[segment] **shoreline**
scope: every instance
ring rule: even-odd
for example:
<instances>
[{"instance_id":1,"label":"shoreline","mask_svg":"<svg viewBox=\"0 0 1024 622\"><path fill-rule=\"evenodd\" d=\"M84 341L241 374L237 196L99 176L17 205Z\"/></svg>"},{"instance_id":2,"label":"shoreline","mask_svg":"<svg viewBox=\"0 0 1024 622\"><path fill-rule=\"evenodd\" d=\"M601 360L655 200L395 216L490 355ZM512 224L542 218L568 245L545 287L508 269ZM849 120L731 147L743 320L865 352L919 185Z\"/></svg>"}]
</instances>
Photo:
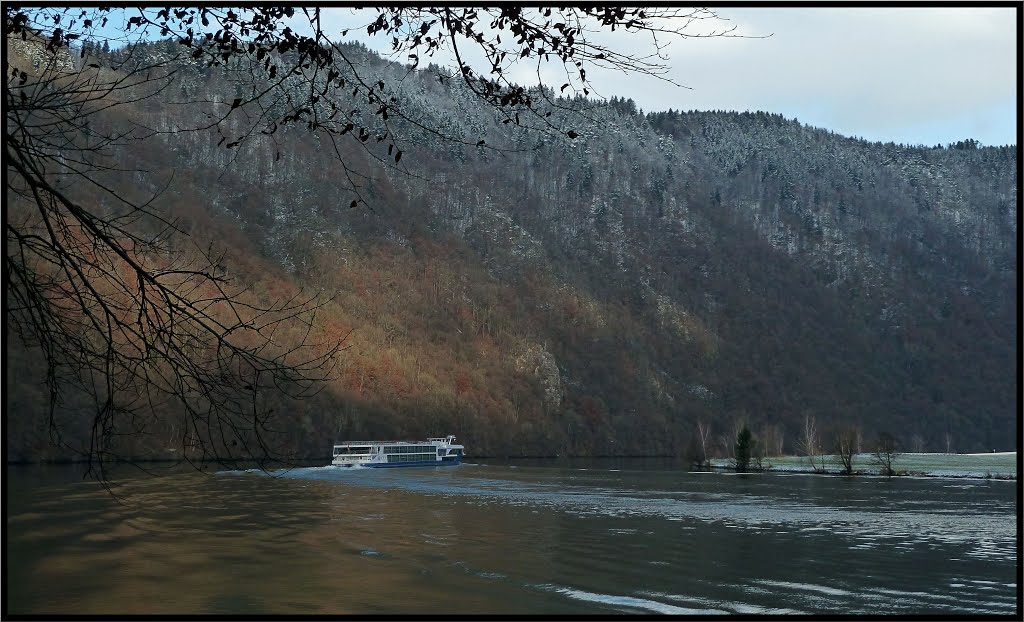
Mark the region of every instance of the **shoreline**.
<instances>
[{"instance_id":1,"label":"shoreline","mask_svg":"<svg viewBox=\"0 0 1024 622\"><path fill-rule=\"evenodd\" d=\"M947 473L935 471L927 471L904 469L898 469L892 475L884 475L880 472L865 470L856 470L848 474L840 470L834 469L817 470L811 467L777 467L769 466L761 468L749 468L742 472L738 472L735 466L714 464L709 466L705 472L728 472L738 474L784 474L830 476L835 477L861 477L890 478L895 477L959 479L1013 481L1018 479L1016 474L1001 472L971 473L965 472L960 473L954 472Z\"/></svg>"},{"instance_id":2,"label":"shoreline","mask_svg":"<svg viewBox=\"0 0 1024 622\"><path fill-rule=\"evenodd\" d=\"M893 475L884 475L876 470L858 469L849 475L838 469L827 468L823 470L801 465L766 465L761 468L751 468L739 473L734 465L714 462L703 466L688 464L677 456L467 456L466 462L476 462L481 460L511 462L535 460L557 462L572 460L669 460L680 463L680 472L692 473L773 474L814 475L837 477L904 477L1017 481L1019 475L1005 471L971 470L944 472L946 470L897 469ZM188 465L198 471L205 464L229 467L230 465L215 461L205 463L196 461L192 463L180 458L121 459L104 462L107 466L133 465L144 469L145 465ZM65 459L42 460L6 460L4 465L19 467L30 466L85 465L87 460ZM265 465L269 468L290 468L329 465L329 459L299 459L294 461L274 461ZM960 456L975 456L1012 455L1017 452L1002 452L977 454L948 454Z\"/></svg>"}]
</instances>

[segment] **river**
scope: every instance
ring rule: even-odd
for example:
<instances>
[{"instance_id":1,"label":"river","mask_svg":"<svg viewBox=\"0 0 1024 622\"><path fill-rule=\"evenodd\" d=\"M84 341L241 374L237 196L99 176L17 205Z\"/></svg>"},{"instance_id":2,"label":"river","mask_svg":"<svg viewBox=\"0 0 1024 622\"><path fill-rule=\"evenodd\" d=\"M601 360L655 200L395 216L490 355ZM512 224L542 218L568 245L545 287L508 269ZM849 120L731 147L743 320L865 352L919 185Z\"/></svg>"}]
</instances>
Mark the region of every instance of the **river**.
<instances>
[{"instance_id":1,"label":"river","mask_svg":"<svg viewBox=\"0 0 1024 622\"><path fill-rule=\"evenodd\" d=\"M269 475L254 470L206 474L183 470L150 476L119 467L110 493L94 482L80 480L80 466L7 466L6 610L10 614L443 614L868 614L1020 614L1017 579L1017 482L929 478L836 477L792 474L687 473L659 460L596 460L575 462L483 462L455 467L392 469L298 468Z\"/></svg>"}]
</instances>

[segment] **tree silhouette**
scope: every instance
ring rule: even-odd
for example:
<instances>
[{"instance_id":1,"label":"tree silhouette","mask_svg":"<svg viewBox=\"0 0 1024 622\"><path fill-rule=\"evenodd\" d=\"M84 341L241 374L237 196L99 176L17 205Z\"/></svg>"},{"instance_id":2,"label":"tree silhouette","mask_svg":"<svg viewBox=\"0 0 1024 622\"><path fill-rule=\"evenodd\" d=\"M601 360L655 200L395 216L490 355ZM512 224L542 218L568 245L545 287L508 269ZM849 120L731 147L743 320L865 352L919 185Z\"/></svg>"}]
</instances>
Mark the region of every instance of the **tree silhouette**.
<instances>
[{"instance_id":1,"label":"tree silhouette","mask_svg":"<svg viewBox=\"0 0 1024 622\"><path fill-rule=\"evenodd\" d=\"M835 435L835 454L842 468L844 474L849 475L853 475L853 465L861 432L859 428L855 426L848 426L838 430Z\"/></svg>"},{"instance_id":2,"label":"tree silhouette","mask_svg":"<svg viewBox=\"0 0 1024 622\"><path fill-rule=\"evenodd\" d=\"M899 443L893 435L887 432L880 432L877 438L872 456L873 461L880 469L881 475L891 476L896 474L894 467L894 463L899 454L898 447Z\"/></svg>"},{"instance_id":3,"label":"tree silhouette","mask_svg":"<svg viewBox=\"0 0 1024 622\"><path fill-rule=\"evenodd\" d=\"M749 467L750 461L754 451L755 440L753 438L752 434L747 426L745 424L736 437L735 452L734 458L737 472L746 472Z\"/></svg>"}]
</instances>

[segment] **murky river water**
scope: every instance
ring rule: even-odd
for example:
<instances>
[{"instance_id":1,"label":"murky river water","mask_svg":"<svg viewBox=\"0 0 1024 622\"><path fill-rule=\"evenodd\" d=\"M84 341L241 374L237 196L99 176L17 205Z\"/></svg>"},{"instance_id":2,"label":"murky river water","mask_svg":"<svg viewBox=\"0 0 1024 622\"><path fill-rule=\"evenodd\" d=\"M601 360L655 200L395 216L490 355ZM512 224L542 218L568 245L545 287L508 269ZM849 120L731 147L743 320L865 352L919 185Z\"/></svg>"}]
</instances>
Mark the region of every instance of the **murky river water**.
<instances>
[{"instance_id":1,"label":"murky river water","mask_svg":"<svg viewBox=\"0 0 1024 622\"><path fill-rule=\"evenodd\" d=\"M151 478L122 473L115 483L120 502L94 483L78 481L75 467L7 467L7 609L9 613L159 614L163 613L266 614L650 614L1018 614L1016 482L974 480L854 478L789 475L688 474L653 462L592 462L585 465L465 464L459 467L347 471L329 467L300 468L274 478L254 471L207 475L187 472Z\"/></svg>"}]
</instances>

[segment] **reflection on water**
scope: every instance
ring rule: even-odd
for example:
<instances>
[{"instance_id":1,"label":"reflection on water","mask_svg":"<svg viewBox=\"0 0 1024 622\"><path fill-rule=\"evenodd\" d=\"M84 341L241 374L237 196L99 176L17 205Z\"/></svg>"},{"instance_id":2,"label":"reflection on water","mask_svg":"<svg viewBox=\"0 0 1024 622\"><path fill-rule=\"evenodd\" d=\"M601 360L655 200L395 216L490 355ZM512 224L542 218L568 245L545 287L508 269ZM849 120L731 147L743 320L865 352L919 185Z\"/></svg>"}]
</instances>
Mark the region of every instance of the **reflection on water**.
<instances>
[{"instance_id":1,"label":"reflection on water","mask_svg":"<svg viewBox=\"0 0 1024 622\"><path fill-rule=\"evenodd\" d=\"M276 472L181 473L156 477L128 477L115 483L118 502L94 483L75 481L64 472L8 469L7 563L8 610L12 613L456 614L461 613L562 613L777 614L815 613L1016 614L1016 484L1011 482L818 477L789 475L728 476L686 473L652 465L594 463L584 466L464 465L460 467L381 470L315 467Z\"/></svg>"}]
</instances>

